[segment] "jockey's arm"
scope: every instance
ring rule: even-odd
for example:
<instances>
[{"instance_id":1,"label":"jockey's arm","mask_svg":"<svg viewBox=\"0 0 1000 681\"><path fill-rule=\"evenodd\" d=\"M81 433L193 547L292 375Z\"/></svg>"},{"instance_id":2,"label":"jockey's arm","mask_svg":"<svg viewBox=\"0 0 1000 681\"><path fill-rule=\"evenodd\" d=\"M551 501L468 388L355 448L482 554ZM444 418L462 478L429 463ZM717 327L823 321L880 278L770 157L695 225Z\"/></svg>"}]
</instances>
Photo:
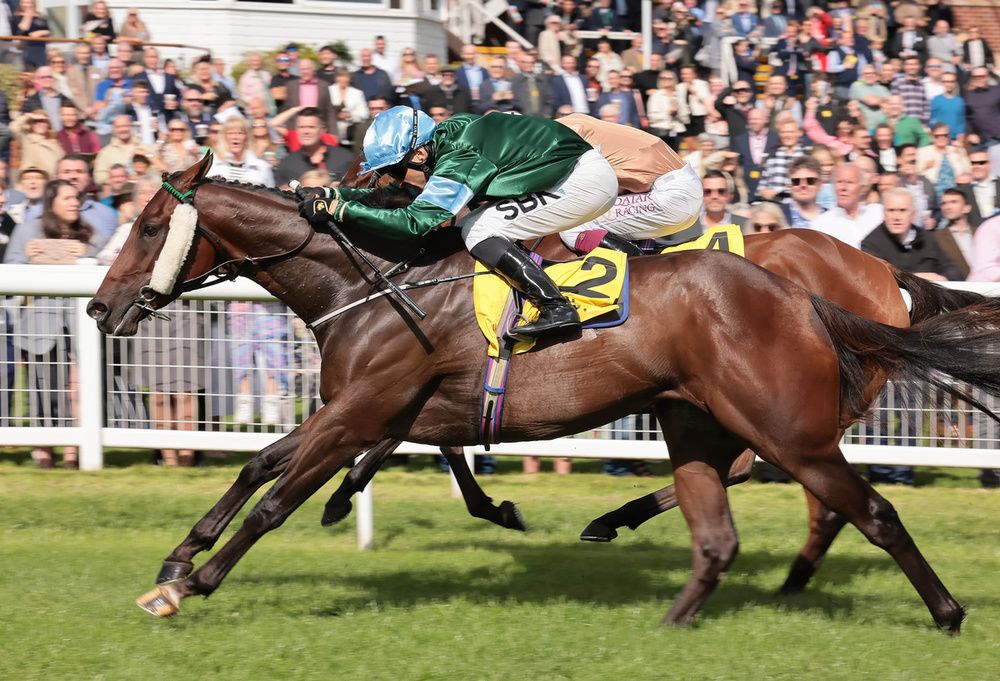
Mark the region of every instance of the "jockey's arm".
<instances>
[{"instance_id":1,"label":"jockey's arm","mask_svg":"<svg viewBox=\"0 0 1000 681\"><path fill-rule=\"evenodd\" d=\"M457 149L438 160L434 174L428 179L421 192L408 207L394 209L374 208L364 205L355 200L348 200L336 209L334 216L337 221L348 223L390 238L402 239L423 236L438 228L444 223L452 221L462 210L497 173L496 166L473 149Z\"/></svg>"}]
</instances>

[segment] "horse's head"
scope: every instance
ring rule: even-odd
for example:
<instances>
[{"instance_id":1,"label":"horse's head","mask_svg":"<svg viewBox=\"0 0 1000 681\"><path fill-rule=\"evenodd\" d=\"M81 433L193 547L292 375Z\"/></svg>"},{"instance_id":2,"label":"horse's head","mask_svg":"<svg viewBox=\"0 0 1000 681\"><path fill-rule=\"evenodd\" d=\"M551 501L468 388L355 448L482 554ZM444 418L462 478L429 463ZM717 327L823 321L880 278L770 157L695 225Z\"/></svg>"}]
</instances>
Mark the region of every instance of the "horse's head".
<instances>
[{"instance_id":1,"label":"horse's head","mask_svg":"<svg viewBox=\"0 0 1000 681\"><path fill-rule=\"evenodd\" d=\"M180 283L200 276L212 270L217 256L215 248L206 238L196 238L197 214L193 206L194 192L213 164L211 153L169 182L176 193L171 193L164 184L133 223L132 230L95 296L86 309L104 333L128 337L136 333L139 322L177 298L183 292Z\"/></svg>"}]
</instances>

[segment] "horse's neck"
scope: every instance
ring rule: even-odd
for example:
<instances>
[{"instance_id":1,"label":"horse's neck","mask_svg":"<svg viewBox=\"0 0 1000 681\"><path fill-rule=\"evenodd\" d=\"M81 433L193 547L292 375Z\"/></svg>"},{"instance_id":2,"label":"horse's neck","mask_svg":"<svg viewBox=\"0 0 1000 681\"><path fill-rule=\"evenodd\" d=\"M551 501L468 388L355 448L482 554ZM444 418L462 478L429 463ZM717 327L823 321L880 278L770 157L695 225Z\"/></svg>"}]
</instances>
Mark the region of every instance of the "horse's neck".
<instances>
[{"instance_id":1,"label":"horse's neck","mask_svg":"<svg viewBox=\"0 0 1000 681\"><path fill-rule=\"evenodd\" d=\"M244 274L267 290L308 323L370 294L376 277L366 263L327 233L320 230L301 252L287 259L261 267L245 269ZM244 253L253 258L288 252L300 245L312 227L299 216L294 205L260 191L207 183L198 193L205 203L200 207L203 225L215 232L235 256ZM383 272L403 262L407 262L410 275L396 279L398 283L439 278L472 271L473 263L455 234L439 233L421 242L387 240L357 229L343 229L349 239Z\"/></svg>"}]
</instances>

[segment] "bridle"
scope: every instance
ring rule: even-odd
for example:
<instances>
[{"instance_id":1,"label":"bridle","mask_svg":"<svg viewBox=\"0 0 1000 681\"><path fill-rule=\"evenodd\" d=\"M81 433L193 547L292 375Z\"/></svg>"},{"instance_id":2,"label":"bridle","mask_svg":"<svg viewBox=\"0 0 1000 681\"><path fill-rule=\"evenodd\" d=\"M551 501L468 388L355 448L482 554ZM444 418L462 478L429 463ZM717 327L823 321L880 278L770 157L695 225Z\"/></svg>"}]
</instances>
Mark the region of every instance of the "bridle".
<instances>
[{"instance_id":1,"label":"bridle","mask_svg":"<svg viewBox=\"0 0 1000 681\"><path fill-rule=\"evenodd\" d=\"M305 237L300 243L287 251L271 255L234 257L225 245L220 237L199 223L195 224L195 234L204 238L213 248L221 262L203 274L187 279L174 287L180 294L209 287L225 281L231 281L244 274L251 268L260 269L294 257L308 246L315 234L315 230L309 228ZM151 316L168 319L167 315L152 307L152 302L161 294L154 290L147 284L140 289L139 296L131 303ZM182 193L174 187L168 181L164 181L161 187L180 203L194 206L195 194L199 184ZM194 251L193 243L186 256L188 259Z\"/></svg>"}]
</instances>

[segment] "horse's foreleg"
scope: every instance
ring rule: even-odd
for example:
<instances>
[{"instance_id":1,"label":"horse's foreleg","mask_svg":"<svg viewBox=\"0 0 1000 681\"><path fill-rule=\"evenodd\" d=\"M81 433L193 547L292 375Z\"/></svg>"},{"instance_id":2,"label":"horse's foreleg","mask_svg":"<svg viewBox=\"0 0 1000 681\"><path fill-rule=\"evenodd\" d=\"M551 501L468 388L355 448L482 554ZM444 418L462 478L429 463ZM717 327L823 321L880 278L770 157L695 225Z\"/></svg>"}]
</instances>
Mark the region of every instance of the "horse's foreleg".
<instances>
[{"instance_id":1,"label":"horse's foreleg","mask_svg":"<svg viewBox=\"0 0 1000 681\"><path fill-rule=\"evenodd\" d=\"M618 536L617 529L623 527L635 530L646 521L662 513L672 509L678 505L675 485L669 485L657 491L631 501L616 509L593 520L581 534L580 539L584 541L601 542L610 542ZM742 483L750 478L755 455L752 450L746 450L731 465L728 476L724 483L726 487Z\"/></svg>"},{"instance_id":2,"label":"horse's foreleg","mask_svg":"<svg viewBox=\"0 0 1000 681\"><path fill-rule=\"evenodd\" d=\"M193 569L193 557L200 552L211 549L221 534L239 511L261 486L281 474L295 451L301 438L301 428L296 428L284 437L262 450L242 468L235 482L205 516L195 524L185 539L164 561L157 579L157 583L177 580L190 574Z\"/></svg>"},{"instance_id":3,"label":"horse's foreleg","mask_svg":"<svg viewBox=\"0 0 1000 681\"><path fill-rule=\"evenodd\" d=\"M441 451L448 462L459 486L469 513L474 517L484 519L502 527L526 532L526 527L520 512L512 502L504 500L499 506L493 505L492 498L487 495L478 483L469 467L462 448L448 447L441 447Z\"/></svg>"},{"instance_id":4,"label":"horse's foreleg","mask_svg":"<svg viewBox=\"0 0 1000 681\"><path fill-rule=\"evenodd\" d=\"M809 537L798 555L793 562L788 575L780 590L782 594L798 593L802 591L822 562L830 546L846 523L846 519L828 508L806 489L805 493L809 512Z\"/></svg>"},{"instance_id":5,"label":"horse's foreleg","mask_svg":"<svg viewBox=\"0 0 1000 681\"><path fill-rule=\"evenodd\" d=\"M136 602L140 607L154 615L164 617L176 614L182 599L192 595L210 595L254 543L266 533L278 527L303 503L320 488L348 461L371 443L352 438L353 442L345 442L349 428L336 417L329 404L312 416L302 427L303 436L295 453L284 472L256 505L233 536L209 560L183 580L163 584L140 597ZM355 423L359 420L352 415L344 414L346 421Z\"/></svg>"},{"instance_id":6,"label":"horse's foreleg","mask_svg":"<svg viewBox=\"0 0 1000 681\"><path fill-rule=\"evenodd\" d=\"M327 526L337 523L348 515L352 509L351 497L365 488L375 475L401 443L401 440L386 439L373 446L365 455L349 472L327 502L324 508L321 524Z\"/></svg>"}]
</instances>

